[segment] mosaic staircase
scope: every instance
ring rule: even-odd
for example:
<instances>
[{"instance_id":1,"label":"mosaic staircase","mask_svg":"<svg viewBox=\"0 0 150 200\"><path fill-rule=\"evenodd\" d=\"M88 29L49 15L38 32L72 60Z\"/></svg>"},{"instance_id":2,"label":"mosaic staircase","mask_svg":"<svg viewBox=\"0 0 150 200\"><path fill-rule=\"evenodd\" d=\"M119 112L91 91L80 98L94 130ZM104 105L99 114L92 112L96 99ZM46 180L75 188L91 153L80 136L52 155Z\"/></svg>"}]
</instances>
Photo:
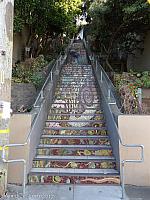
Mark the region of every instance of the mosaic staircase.
<instances>
[{"instance_id":1,"label":"mosaic staircase","mask_svg":"<svg viewBox=\"0 0 150 200\"><path fill-rule=\"evenodd\" d=\"M118 171L116 169L116 163L109 138L107 134L107 129L103 112L101 109L100 96L96 84L91 65L88 65L86 57L86 53L81 42L77 44L74 44L74 51L78 52L80 55L78 59L71 56L69 58L68 64L63 66L61 71L60 76L55 93L54 100L50 110L48 116L44 130L40 140L40 143L37 148L37 153L33 161L33 167L30 172L29 177L29 183L32 184L119 184L120 180Z\"/></svg>"}]
</instances>

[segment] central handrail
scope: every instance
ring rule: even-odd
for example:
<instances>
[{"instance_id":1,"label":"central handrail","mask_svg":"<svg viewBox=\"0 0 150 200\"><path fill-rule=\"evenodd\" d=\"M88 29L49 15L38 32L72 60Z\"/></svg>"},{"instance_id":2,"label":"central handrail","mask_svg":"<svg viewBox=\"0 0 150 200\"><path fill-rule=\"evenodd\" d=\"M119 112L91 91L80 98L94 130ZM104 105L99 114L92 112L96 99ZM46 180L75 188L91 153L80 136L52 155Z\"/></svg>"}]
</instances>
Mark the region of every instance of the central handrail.
<instances>
[{"instance_id":1,"label":"central handrail","mask_svg":"<svg viewBox=\"0 0 150 200\"><path fill-rule=\"evenodd\" d=\"M119 133L118 128L111 109L111 105L115 105L116 109L117 109L118 113L120 113L120 109L118 107L116 103L115 94L114 96L114 91L112 91L112 89L114 90L115 88L113 84L109 78L107 74L101 65L100 65L95 57L95 56L92 55L93 59L95 63L93 64L97 67L95 68L93 68L97 77L98 73L98 70L102 70L100 72L100 81L98 81L99 84L104 97L104 99L109 110L109 112L112 118L112 122L115 128L116 132L119 142L123 147L130 148L137 148L141 150L140 153L140 159L127 159L121 160L121 179L122 195L122 199L126 198L125 197L125 177L124 172L125 164L128 163L140 163L144 162L144 145L140 144L125 144L122 139ZM105 84L107 92L107 96L105 95L103 87L101 87L101 85L103 86L103 75L105 78ZM87 52L91 52L85 40L83 40L85 48L86 48ZM111 94L112 95L114 102L109 102L110 98ZM109 80L109 84L108 82Z\"/></svg>"}]
</instances>

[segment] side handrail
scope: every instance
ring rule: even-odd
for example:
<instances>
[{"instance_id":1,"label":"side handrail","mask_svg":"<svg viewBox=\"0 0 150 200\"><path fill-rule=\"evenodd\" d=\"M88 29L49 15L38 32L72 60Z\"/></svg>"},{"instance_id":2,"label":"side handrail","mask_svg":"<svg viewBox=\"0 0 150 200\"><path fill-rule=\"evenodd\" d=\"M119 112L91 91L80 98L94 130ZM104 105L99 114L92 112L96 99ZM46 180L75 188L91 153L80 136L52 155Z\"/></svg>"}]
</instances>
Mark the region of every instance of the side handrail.
<instances>
[{"instance_id":1,"label":"side handrail","mask_svg":"<svg viewBox=\"0 0 150 200\"><path fill-rule=\"evenodd\" d=\"M122 143L120 139L120 144L125 147L128 148L139 148L141 151L140 155L140 159L134 159L128 160L130 159L122 160L121 163L121 179L122 195L122 199L126 198L125 197L125 178L124 174L125 164L128 163L140 163L144 162L144 145L138 144L140 145L132 145L132 144L130 145Z\"/></svg>"},{"instance_id":2,"label":"side handrail","mask_svg":"<svg viewBox=\"0 0 150 200\"><path fill-rule=\"evenodd\" d=\"M41 97L43 100L44 96L44 93L43 95L44 91L44 90L47 84L51 78L51 72L54 67L56 63L56 61L53 65L52 69L50 71L49 75L47 77L45 82L44 83L44 84L41 89L33 105L34 108L38 106L36 106L37 104L37 103Z\"/></svg>"},{"instance_id":3,"label":"side handrail","mask_svg":"<svg viewBox=\"0 0 150 200\"><path fill-rule=\"evenodd\" d=\"M42 109L42 106L41 106L37 116L35 120L31 130L29 132L25 141L25 143L19 144L7 144L3 146L2 151L2 161L5 163L23 163L24 170L23 177L23 197L25 194L26 178L27 164L25 159L20 159L8 160L5 158L6 154L6 149L8 149L10 147L23 147L27 145L30 139L32 131L34 127L35 126L38 119L38 115L39 116Z\"/></svg>"},{"instance_id":4,"label":"side handrail","mask_svg":"<svg viewBox=\"0 0 150 200\"><path fill-rule=\"evenodd\" d=\"M55 70L58 66L58 62L61 66L62 65L64 60L63 59L62 55L60 53L58 57L58 58L53 65L51 70L50 71L50 72L43 86L42 87L41 92L40 90L39 94L36 99L34 104L33 105L34 109L35 108L40 106L37 106L37 104L39 100L44 98L44 90L47 85L50 79L50 81L53 81L53 74Z\"/></svg>"},{"instance_id":5,"label":"side handrail","mask_svg":"<svg viewBox=\"0 0 150 200\"><path fill-rule=\"evenodd\" d=\"M117 105L115 101L114 103L108 102L106 99L109 97L104 96L106 102L108 106L113 119L113 122L115 126L117 135L119 140L119 142L123 147L128 148L136 148L140 149L140 159L127 159L121 160L121 181L122 195L122 199L126 198L125 197L125 177L124 172L125 164L128 163L140 163L144 162L144 145L140 144L127 144L123 143L122 139L118 131L118 128L115 120L114 119L110 106L113 105L118 106ZM107 74L101 65L100 64L101 71L102 69L101 73L102 72L100 76L101 78L100 82L102 83L103 81L102 73L104 73L108 80L110 81L110 80ZM108 93L112 93L113 98L114 96L112 91L112 87L114 90L114 86L112 82L111 83L111 87L108 87L109 84L107 82L107 87ZM87 52L89 52L87 45L85 40L84 39L84 44L87 50ZM96 70L97 68L98 62L94 57L94 59L96 63ZM118 109L119 111L119 108L117 107Z\"/></svg>"},{"instance_id":6,"label":"side handrail","mask_svg":"<svg viewBox=\"0 0 150 200\"><path fill-rule=\"evenodd\" d=\"M42 99L44 99L43 93L44 89L46 86L50 78L51 78L51 82L53 80L52 75L53 72L56 66L57 64L58 66L58 61L60 61L60 65L62 65L65 61L67 57L65 55L63 59L61 54L60 54L58 59L57 59L50 72L50 73L47 78L37 98L34 104L34 107L36 107L40 108L36 117L34 121L33 125L26 138L25 143L19 144L7 144L2 147L2 161L5 163L23 163L23 186L23 197L25 194L26 178L27 167L27 163L25 159L16 159L12 160L6 159L6 149L8 149L10 147L23 147L27 145L30 139L32 132L32 131L36 124L39 116L41 112L44 101L41 102L43 103L39 106L36 106L40 98L43 97ZM71 42L66 49L66 54L68 54L69 48L73 44L73 40L71 40Z\"/></svg>"},{"instance_id":7,"label":"side handrail","mask_svg":"<svg viewBox=\"0 0 150 200\"><path fill-rule=\"evenodd\" d=\"M122 199L125 199L125 177L124 172L125 164L128 163L140 163L144 162L144 145L140 144L126 144L123 142L121 137L118 131L118 128L115 120L113 120L113 122L116 127L116 132L120 143L123 147L130 148L137 148L141 150L140 153L140 159L127 159L121 160L121 181L122 195ZM114 103L110 103L108 102L106 100L106 98L105 96L105 101L108 103L107 104L109 107L109 109L111 113L112 117L113 117L113 116L110 106L113 105L114 105ZM109 92L112 92L110 88L106 88L109 90L111 91ZM115 107L116 106L118 105L115 103ZM119 111L119 108L117 107L118 109Z\"/></svg>"},{"instance_id":8,"label":"side handrail","mask_svg":"<svg viewBox=\"0 0 150 200\"><path fill-rule=\"evenodd\" d=\"M47 83L50 81L48 80L53 81L53 74L56 69L57 69L58 65L63 65L66 59L66 58L65 54L68 54L69 49L72 45L73 43L73 39L70 39L70 43L66 48L64 51L65 52L64 57L62 57L64 56L60 53L57 59L52 66L52 69L51 69L49 74L47 78L46 79L46 80L39 93L36 99L34 104L33 105L34 108L39 108L39 106L37 104L39 100L44 98L44 90L47 85Z\"/></svg>"},{"instance_id":9,"label":"side handrail","mask_svg":"<svg viewBox=\"0 0 150 200\"><path fill-rule=\"evenodd\" d=\"M121 160L121 181L122 195L122 199L125 199L125 177L124 172L125 164L128 163L140 163L144 162L144 145L140 144L125 144L122 139L118 131L118 128L115 120L114 119L110 106L111 108L111 105L113 105L117 106L117 104L115 103L111 103L107 102L106 98L107 99L105 95L105 102L106 101L112 116L114 125L115 125L116 131L119 141L119 142L121 145L122 146L126 148L136 148L140 149L140 159L127 159ZM120 109L118 107L116 108ZM103 94L104 96L104 93Z\"/></svg>"}]
</instances>

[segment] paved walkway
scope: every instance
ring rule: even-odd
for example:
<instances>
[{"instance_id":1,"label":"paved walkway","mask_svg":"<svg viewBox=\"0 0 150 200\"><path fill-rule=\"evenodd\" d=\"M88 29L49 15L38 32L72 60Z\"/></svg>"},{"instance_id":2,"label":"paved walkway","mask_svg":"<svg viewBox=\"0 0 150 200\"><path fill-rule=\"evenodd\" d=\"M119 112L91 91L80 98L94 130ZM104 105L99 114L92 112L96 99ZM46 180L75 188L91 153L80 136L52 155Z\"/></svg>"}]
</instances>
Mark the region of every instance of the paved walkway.
<instances>
[{"instance_id":1,"label":"paved walkway","mask_svg":"<svg viewBox=\"0 0 150 200\"><path fill-rule=\"evenodd\" d=\"M63 185L39 185L27 186L26 189L26 194L25 198L21 197L22 190L22 187L18 186L9 185L8 190L9 188L9 192L6 197L1 199L2 200L120 200L121 198L121 187L119 186L101 186L95 185L91 186L83 185L85 186L77 185L73 186L67 185L61 186ZM127 187L126 185L126 196L125 200L150 200L150 187L140 187L132 186L128 185Z\"/></svg>"},{"instance_id":2,"label":"paved walkway","mask_svg":"<svg viewBox=\"0 0 150 200\"><path fill-rule=\"evenodd\" d=\"M142 187L132 186L128 185L127 187L126 185L126 194L129 198L131 200L150 200L150 187Z\"/></svg>"},{"instance_id":3,"label":"paved walkway","mask_svg":"<svg viewBox=\"0 0 150 200\"><path fill-rule=\"evenodd\" d=\"M20 195L22 187L10 186L9 187L9 191L7 198L3 198L5 199L14 200L14 199L21 200L86 200L120 200L121 198L121 190L120 186L101 186L95 185L91 186L83 185L84 186L78 185L73 185L75 186L67 185L62 186L58 185L34 185L30 186L27 186L26 191L26 195L23 199Z\"/></svg>"}]
</instances>

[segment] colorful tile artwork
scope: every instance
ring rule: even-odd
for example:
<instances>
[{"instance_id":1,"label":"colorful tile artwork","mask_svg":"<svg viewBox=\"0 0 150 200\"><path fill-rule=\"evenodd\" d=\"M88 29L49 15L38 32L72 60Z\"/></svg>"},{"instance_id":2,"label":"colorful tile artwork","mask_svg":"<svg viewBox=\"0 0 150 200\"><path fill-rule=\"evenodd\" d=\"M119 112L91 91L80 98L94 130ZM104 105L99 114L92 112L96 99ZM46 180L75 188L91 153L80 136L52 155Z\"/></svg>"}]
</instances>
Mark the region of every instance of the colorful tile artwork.
<instances>
[{"instance_id":1,"label":"colorful tile artwork","mask_svg":"<svg viewBox=\"0 0 150 200\"><path fill-rule=\"evenodd\" d=\"M42 172L32 173L29 176L29 183L34 184L38 184L42 183L47 184L110 184L119 184L119 177L112 174L108 176L104 174L100 176L94 175L91 173L84 175L84 170L88 169L95 170L101 170L99 169L107 170L116 169L116 162L112 150L111 143L108 136L107 127L101 104L100 93L97 86L92 67L87 61L86 52L83 47L82 43L74 44L73 50L68 59L68 63L62 67L62 68L56 89L52 105L50 109L43 133L41 137L39 145L37 148L37 154L33 162L33 166L34 170L38 168ZM83 169L83 172L81 176L75 173L70 175L61 172L61 169ZM53 174L50 170L51 168L55 169L55 168L59 169L59 173ZM73 56L73 52L77 52L78 57ZM50 169L47 173L43 169ZM66 159L70 157L70 160Z\"/></svg>"}]
</instances>

